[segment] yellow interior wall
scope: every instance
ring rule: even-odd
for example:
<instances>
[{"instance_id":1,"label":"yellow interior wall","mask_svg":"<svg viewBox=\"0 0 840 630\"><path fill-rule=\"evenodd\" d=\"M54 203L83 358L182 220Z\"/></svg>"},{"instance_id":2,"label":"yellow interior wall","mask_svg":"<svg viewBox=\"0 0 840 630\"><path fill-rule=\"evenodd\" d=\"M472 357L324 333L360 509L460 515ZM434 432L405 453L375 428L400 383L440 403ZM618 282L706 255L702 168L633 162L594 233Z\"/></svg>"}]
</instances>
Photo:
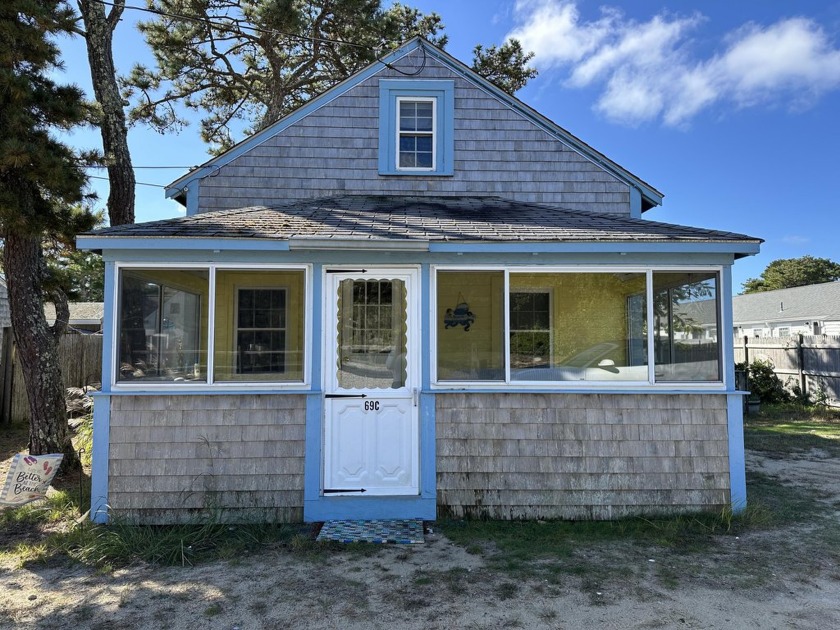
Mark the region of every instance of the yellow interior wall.
<instances>
[{"instance_id":1,"label":"yellow interior wall","mask_svg":"<svg viewBox=\"0 0 840 630\"><path fill-rule=\"evenodd\" d=\"M214 380L240 380L303 380L304 326L304 308L305 296L303 271L233 271L219 270L216 275L215 346L214 358L215 368ZM236 292L238 288L286 288L286 330L287 358L286 369L283 374L267 374L263 376L254 374L242 375L234 375L235 359Z\"/></svg>"},{"instance_id":2,"label":"yellow interior wall","mask_svg":"<svg viewBox=\"0 0 840 630\"><path fill-rule=\"evenodd\" d=\"M522 274L510 273L510 291L538 289L551 291L553 364L558 365L593 346L606 342L613 342L619 346L608 356L619 365L628 365L627 349L627 296L645 292L645 274L634 274L628 278L626 274L600 273L534 273Z\"/></svg>"}]
</instances>

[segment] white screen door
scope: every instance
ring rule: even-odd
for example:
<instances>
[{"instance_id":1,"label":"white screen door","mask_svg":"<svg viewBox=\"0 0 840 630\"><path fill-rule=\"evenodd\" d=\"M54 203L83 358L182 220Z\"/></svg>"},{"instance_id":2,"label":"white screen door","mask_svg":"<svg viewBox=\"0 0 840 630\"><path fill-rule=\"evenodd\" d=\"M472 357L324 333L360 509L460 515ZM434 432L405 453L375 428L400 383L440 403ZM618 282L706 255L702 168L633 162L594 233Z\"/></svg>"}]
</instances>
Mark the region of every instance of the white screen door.
<instances>
[{"instance_id":1,"label":"white screen door","mask_svg":"<svg viewBox=\"0 0 840 630\"><path fill-rule=\"evenodd\" d=\"M363 270L328 270L326 274L326 321L324 455L324 494L354 496L389 495L414 495L419 493L419 427L418 392L419 382L417 272L412 269L367 269Z\"/></svg>"}]
</instances>

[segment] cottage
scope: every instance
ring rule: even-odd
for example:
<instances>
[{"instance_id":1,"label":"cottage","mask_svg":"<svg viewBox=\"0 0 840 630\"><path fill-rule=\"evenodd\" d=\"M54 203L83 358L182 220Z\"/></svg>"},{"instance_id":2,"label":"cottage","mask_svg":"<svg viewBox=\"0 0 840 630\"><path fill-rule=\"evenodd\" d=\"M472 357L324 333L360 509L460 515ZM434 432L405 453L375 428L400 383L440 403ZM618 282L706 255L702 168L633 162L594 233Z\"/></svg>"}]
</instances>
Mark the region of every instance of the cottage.
<instances>
[{"instance_id":1,"label":"cottage","mask_svg":"<svg viewBox=\"0 0 840 630\"><path fill-rule=\"evenodd\" d=\"M732 353L731 266L737 258L758 252L760 239L736 234L646 221L641 213L661 203L661 192L424 40L415 39L276 123L172 183L166 193L187 206L184 218L103 229L79 237L79 246L102 251L106 260L103 387L95 408L92 516L101 522L113 513L149 523L182 521L212 508L228 520L318 521L339 518L423 518L470 515L497 518L608 519L632 514L745 506L741 394L735 389ZM699 300L714 300L714 332L687 344L685 311Z\"/></svg>"}]
</instances>

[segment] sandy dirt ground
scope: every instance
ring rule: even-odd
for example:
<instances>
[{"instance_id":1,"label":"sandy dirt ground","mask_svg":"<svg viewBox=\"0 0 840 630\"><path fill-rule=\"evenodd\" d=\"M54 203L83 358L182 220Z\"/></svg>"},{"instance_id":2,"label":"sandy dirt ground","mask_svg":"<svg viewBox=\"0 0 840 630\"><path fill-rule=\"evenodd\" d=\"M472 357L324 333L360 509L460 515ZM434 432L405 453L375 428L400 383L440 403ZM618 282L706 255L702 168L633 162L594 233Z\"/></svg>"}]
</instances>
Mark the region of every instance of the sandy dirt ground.
<instances>
[{"instance_id":1,"label":"sandy dirt ground","mask_svg":"<svg viewBox=\"0 0 840 630\"><path fill-rule=\"evenodd\" d=\"M525 579L490 567L484 556L471 554L447 540L432 526L425 545L379 547L372 553L341 552L311 557L269 549L257 555L191 567L133 566L105 574L80 566L36 566L19 569L0 565L0 628L204 628L238 630L272 628L340 629L371 628L439 629L462 628L700 628L707 629L840 628L840 568L825 559L797 557L810 547L796 544L810 533L801 525L738 536L723 536L713 550L684 557L664 549L614 548L602 551L606 569L593 576L569 574L558 580ZM748 453L749 468L788 485L819 491L820 500L833 507L840 506L840 460L817 451L780 460Z\"/></svg>"}]
</instances>

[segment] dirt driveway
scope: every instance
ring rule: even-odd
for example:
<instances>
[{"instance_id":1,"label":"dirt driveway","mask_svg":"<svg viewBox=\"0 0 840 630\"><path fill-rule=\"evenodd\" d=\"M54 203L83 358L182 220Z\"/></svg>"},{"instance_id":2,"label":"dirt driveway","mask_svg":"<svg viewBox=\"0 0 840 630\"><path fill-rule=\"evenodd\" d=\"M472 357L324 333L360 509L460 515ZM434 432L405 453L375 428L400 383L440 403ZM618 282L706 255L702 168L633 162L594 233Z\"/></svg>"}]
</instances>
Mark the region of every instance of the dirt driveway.
<instances>
[{"instance_id":1,"label":"dirt driveway","mask_svg":"<svg viewBox=\"0 0 840 630\"><path fill-rule=\"evenodd\" d=\"M581 551L592 570L560 573L557 579L526 578L491 563L488 554L464 551L432 528L425 545L380 547L310 556L269 549L258 555L186 568L135 566L104 575L78 565L17 568L0 565L0 628L211 628L215 629L284 628L423 628L723 628L840 628L840 570L837 553L824 553L835 545L840 515L840 459L816 448L808 452L778 460L756 452L747 452L752 482L813 498L825 508L818 522L771 528L740 536L721 536L701 553L618 545Z\"/></svg>"}]
</instances>

